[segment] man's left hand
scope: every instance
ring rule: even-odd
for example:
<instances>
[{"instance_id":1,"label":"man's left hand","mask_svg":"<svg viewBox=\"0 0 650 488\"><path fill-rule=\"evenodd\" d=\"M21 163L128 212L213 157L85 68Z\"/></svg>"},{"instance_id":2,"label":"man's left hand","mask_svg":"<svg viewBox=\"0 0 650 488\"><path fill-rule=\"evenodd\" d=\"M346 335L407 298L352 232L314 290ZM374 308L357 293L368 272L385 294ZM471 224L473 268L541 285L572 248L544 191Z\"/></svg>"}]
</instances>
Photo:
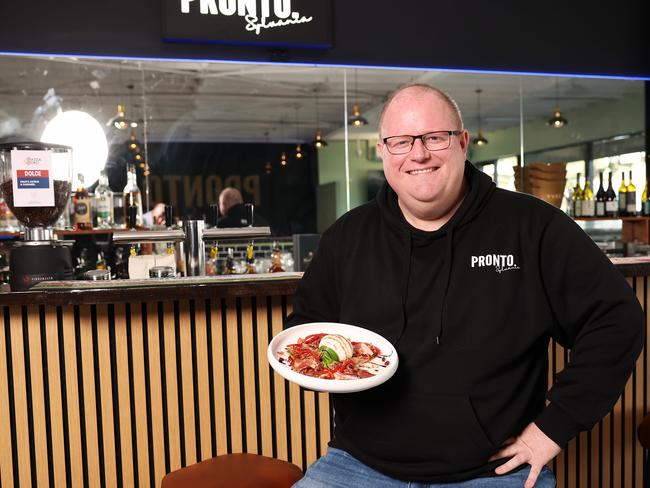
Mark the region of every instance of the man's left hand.
<instances>
[{"instance_id":1,"label":"man's left hand","mask_svg":"<svg viewBox=\"0 0 650 488\"><path fill-rule=\"evenodd\" d=\"M510 460L495 469L496 474L501 475L509 472L515 468L525 463L530 464L531 467L529 475L524 485L524 488L533 488L537 479L543 467L561 451L560 447L540 430L534 423L530 423L517 437L507 440L502 447L490 460L512 457Z\"/></svg>"}]
</instances>

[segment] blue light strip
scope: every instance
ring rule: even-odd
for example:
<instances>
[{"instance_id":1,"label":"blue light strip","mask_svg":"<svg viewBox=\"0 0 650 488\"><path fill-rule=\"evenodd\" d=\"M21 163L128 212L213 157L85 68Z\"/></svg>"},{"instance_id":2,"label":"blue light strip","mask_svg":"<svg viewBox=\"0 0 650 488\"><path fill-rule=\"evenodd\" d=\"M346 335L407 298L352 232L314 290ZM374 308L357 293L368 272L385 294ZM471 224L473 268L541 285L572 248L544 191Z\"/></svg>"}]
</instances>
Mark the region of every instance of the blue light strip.
<instances>
[{"instance_id":1,"label":"blue light strip","mask_svg":"<svg viewBox=\"0 0 650 488\"><path fill-rule=\"evenodd\" d=\"M0 51L0 55L13 56L53 57L58 58L97 59L143 61L159 61L194 62L223 64L285 66L326 68L353 68L414 71L437 71L455 73L510 75L565 77L595 79L627 80L638 81L650 81L650 76L634 76L564 73L554 72L514 71L485 70L464 68L416 67L381 65L339 64L296 62L245 61L194 58L167 58L122 56L102 55L46 53L10 52Z\"/></svg>"}]
</instances>

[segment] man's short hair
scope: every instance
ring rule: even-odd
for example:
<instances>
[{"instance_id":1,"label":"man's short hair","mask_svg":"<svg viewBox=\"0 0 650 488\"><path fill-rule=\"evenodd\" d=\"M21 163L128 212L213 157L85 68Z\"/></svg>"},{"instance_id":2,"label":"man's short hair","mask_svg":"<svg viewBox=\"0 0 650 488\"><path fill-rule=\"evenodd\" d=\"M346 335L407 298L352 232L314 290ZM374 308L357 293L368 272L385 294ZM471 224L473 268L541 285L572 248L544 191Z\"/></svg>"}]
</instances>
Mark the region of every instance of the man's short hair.
<instances>
[{"instance_id":1,"label":"man's short hair","mask_svg":"<svg viewBox=\"0 0 650 488\"><path fill-rule=\"evenodd\" d=\"M230 209L234 205L243 203L243 198L239 190L233 187L227 187L220 193L219 197L219 201L226 209Z\"/></svg>"},{"instance_id":2,"label":"man's short hair","mask_svg":"<svg viewBox=\"0 0 650 488\"><path fill-rule=\"evenodd\" d=\"M417 83L413 84L407 84L399 87L389 95L389 96L383 107L379 120L379 131L380 139L382 136L382 126L386 111L393 100L402 92L408 89L417 89L418 91L431 93L437 96L448 106L456 120L459 129L463 130L463 123L460 108L453 98L443 91L431 85Z\"/></svg>"}]
</instances>

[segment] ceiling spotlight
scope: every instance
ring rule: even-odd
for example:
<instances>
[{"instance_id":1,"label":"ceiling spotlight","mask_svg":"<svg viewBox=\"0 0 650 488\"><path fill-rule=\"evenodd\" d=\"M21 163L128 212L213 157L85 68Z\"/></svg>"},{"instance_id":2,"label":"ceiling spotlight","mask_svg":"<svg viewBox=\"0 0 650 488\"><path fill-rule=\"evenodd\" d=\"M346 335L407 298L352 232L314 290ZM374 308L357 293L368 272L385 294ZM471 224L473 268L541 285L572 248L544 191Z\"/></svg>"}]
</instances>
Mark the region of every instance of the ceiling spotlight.
<instances>
[{"instance_id":1,"label":"ceiling spotlight","mask_svg":"<svg viewBox=\"0 0 650 488\"><path fill-rule=\"evenodd\" d=\"M280 162L281 166L286 166L287 162L286 152L285 154L284 150L281 154L281 157Z\"/></svg>"},{"instance_id":2,"label":"ceiling spotlight","mask_svg":"<svg viewBox=\"0 0 650 488\"><path fill-rule=\"evenodd\" d=\"M271 174L272 170L272 166L271 162L267 161L264 167L265 173L267 174Z\"/></svg>"},{"instance_id":3,"label":"ceiling spotlight","mask_svg":"<svg viewBox=\"0 0 650 488\"><path fill-rule=\"evenodd\" d=\"M296 149L296 153L295 155L296 159L301 159L303 158L303 154L301 148L301 144L297 144Z\"/></svg>"},{"instance_id":4,"label":"ceiling spotlight","mask_svg":"<svg viewBox=\"0 0 650 488\"><path fill-rule=\"evenodd\" d=\"M559 129L563 127L568 124L568 120L562 116L559 106L559 87L558 80L556 77L555 82L555 105L556 107L553 116L547 121L547 125L553 128Z\"/></svg>"},{"instance_id":5,"label":"ceiling spotlight","mask_svg":"<svg viewBox=\"0 0 650 488\"><path fill-rule=\"evenodd\" d=\"M326 141L322 138L321 131L317 130L315 137L315 139L312 144L314 144L312 145L318 149L319 149L328 145Z\"/></svg>"},{"instance_id":6,"label":"ceiling spotlight","mask_svg":"<svg viewBox=\"0 0 650 488\"><path fill-rule=\"evenodd\" d=\"M125 130L130 127L131 122L126 119L125 113L125 109L124 105L118 104L117 112L116 115L109 120L106 125L111 126L118 130Z\"/></svg>"},{"instance_id":7,"label":"ceiling spotlight","mask_svg":"<svg viewBox=\"0 0 650 488\"><path fill-rule=\"evenodd\" d=\"M355 127L359 127L363 125L368 125L368 120L362 117L359 105L354 105L353 110L353 114L349 119L348 124Z\"/></svg>"}]
</instances>

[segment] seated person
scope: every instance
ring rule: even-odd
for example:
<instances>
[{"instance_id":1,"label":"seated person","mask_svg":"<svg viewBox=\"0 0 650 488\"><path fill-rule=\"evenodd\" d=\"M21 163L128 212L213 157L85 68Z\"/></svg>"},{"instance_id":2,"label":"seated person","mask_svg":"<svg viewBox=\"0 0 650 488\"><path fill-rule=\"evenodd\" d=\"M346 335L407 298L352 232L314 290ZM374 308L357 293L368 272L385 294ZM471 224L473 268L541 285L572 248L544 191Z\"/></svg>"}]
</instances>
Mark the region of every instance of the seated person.
<instances>
[{"instance_id":1,"label":"seated person","mask_svg":"<svg viewBox=\"0 0 650 488\"><path fill-rule=\"evenodd\" d=\"M244 227L249 225L246 214L246 210L241 193L238 189L231 187L227 187L220 193L218 202L219 206L220 217L217 222L217 227L221 228L236 227ZM254 211L253 222L253 226L269 226L268 221L262 216L258 212Z\"/></svg>"}]
</instances>

